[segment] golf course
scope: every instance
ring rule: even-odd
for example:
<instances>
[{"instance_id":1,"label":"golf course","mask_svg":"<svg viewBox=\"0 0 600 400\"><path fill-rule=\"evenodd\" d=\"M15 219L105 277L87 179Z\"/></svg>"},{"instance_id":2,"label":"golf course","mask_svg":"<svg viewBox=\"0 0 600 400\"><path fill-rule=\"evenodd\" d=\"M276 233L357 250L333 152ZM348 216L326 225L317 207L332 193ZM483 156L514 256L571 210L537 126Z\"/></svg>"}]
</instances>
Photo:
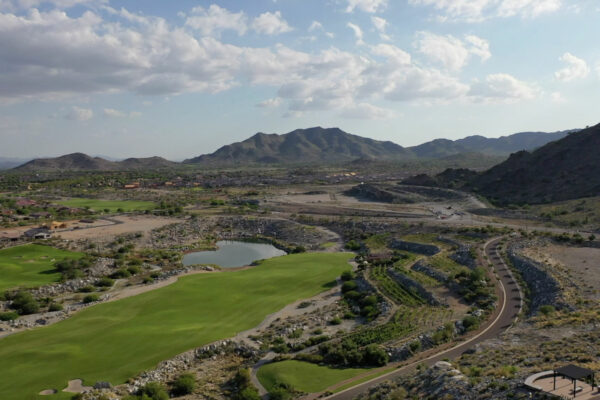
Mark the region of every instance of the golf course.
<instances>
[{"instance_id":1,"label":"golf course","mask_svg":"<svg viewBox=\"0 0 600 400\"><path fill-rule=\"evenodd\" d=\"M316 393L322 391L335 384L368 372L370 369L354 368L349 368L341 369L328 367L301 361L289 360L264 365L257 371L257 376L263 386L270 392L278 384L286 384L292 387L296 390L307 393Z\"/></svg>"},{"instance_id":2,"label":"golf course","mask_svg":"<svg viewBox=\"0 0 600 400\"><path fill-rule=\"evenodd\" d=\"M66 258L81 258L84 254L61 250L48 246L31 244L29 245L17 246L6 249L0 250L0 292L9 289L19 287L34 287L55 282L60 278L60 274L54 270L54 261L62 260Z\"/></svg>"},{"instance_id":3,"label":"golf course","mask_svg":"<svg viewBox=\"0 0 600 400\"><path fill-rule=\"evenodd\" d=\"M269 259L250 269L185 276L169 286L125 299L93 306L59 323L6 337L0 341L0 398L4 400L39 399L38 392L48 389L58 390L59 394L44 397L52 399L71 398L60 391L65 388L68 380L81 378L87 386L103 380L119 385L144 370L151 369L160 362L185 351L216 341L232 337L238 333L256 326L267 316L298 300L311 297L333 286L337 277L351 268L347 261L353 256L349 253L304 253Z\"/></svg>"},{"instance_id":4,"label":"golf course","mask_svg":"<svg viewBox=\"0 0 600 400\"><path fill-rule=\"evenodd\" d=\"M89 208L95 211L109 210L109 212L116 212L120 210L126 212L151 210L156 207L156 203L148 201L105 200L86 198L71 198L58 201L56 203L69 207L78 208Z\"/></svg>"}]
</instances>

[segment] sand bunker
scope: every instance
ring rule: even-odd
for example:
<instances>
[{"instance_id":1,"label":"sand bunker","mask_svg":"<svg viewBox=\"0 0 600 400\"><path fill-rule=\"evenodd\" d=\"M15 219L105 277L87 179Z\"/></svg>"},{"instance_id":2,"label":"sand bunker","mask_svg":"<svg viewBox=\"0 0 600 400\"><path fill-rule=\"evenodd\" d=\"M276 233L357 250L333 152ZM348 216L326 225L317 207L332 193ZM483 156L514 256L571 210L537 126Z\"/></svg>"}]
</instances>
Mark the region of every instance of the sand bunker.
<instances>
[{"instance_id":1,"label":"sand bunker","mask_svg":"<svg viewBox=\"0 0 600 400\"><path fill-rule=\"evenodd\" d=\"M53 389L48 389L40 392L39 395L45 395L43 396L49 395L53 395L57 393L57 390Z\"/></svg>"},{"instance_id":2,"label":"sand bunker","mask_svg":"<svg viewBox=\"0 0 600 400\"><path fill-rule=\"evenodd\" d=\"M70 380L68 383L68 387L62 390L63 392L76 393L84 393L92 390L93 388L89 386L83 386L83 381L80 379L76 379L74 380Z\"/></svg>"}]
</instances>

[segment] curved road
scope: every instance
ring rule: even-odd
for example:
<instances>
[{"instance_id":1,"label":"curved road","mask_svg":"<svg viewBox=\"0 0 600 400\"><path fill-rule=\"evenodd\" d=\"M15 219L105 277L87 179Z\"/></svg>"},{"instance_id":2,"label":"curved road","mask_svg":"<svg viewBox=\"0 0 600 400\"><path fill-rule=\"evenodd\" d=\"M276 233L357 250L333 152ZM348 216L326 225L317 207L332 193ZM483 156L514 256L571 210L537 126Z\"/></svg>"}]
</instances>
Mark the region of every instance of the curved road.
<instances>
[{"instance_id":1,"label":"curved road","mask_svg":"<svg viewBox=\"0 0 600 400\"><path fill-rule=\"evenodd\" d=\"M499 289L498 298L500 306L492 316L489 322L482 327L478 334L451 348L435 354L425 359L417 361L399 368L389 373L327 397L325 399L349 400L368 391L372 387L385 381L407 374L416 370L417 365L422 364L430 366L444 359L454 359L460 356L466 351L472 349L479 343L496 337L510 328L517 319L523 304L521 291L509 268L505 264L499 252L501 238L496 238L485 244L485 253L492 264L499 278Z\"/></svg>"}]
</instances>

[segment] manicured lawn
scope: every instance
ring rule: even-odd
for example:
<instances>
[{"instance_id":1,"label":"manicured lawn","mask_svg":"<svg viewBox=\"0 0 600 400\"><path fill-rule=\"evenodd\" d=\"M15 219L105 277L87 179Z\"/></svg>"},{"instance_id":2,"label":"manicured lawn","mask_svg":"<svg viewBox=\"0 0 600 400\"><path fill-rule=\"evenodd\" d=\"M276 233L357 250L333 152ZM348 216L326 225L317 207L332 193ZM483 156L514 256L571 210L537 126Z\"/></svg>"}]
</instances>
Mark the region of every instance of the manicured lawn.
<instances>
[{"instance_id":1,"label":"manicured lawn","mask_svg":"<svg viewBox=\"0 0 600 400\"><path fill-rule=\"evenodd\" d=\"M257 376L261 383L268 391L272 390L276 383L284 383L290 385L297 390L307 393L316 393L322 391L335 384L365 373L370 369L337 369L300 361L290 360L263 365L258 371Z\"/></svg>"},{"instance_id":2,"label":"manicured lawn","mask_svg":"<svg viewBox=\"0 0 600 400\"><path fill-rule=\"evenodd\" d=\"M60 274L54 270L53 262L67 258L81 258L84 254L66 251L47 246L33 244L14 247L0 250L0 293L4 290L21 286L24 287L33 287L50 283L55 282L60 278Z\"/></svg>"},{"instance_id":3,"label":"manicured lawn","mask_svg":"<svg viewBox=\"0 0 600 400\"><path fill-rule=\"evenodd\" d=\"M157 207L155 203L147 201L130 201L108 200L91 199L81 198L73 198L59 201L57 203L68 207L81 208L89 207L95 211L102 211L106 209L110 210L110 212L116 212L120 209L126 212L151 210Z\"/></svg>"},{"instance_id":4,"label":"manicured lawn","mask_svg":"<svg viewBox=\"0 0 600 400\"><path fill-rule=\"evenodd\" d=\"M36 393L46 389L62 390L69 379L82 378L87 385L100 380L120 384L143 370L152 368L160 361L190 349L225 338L258 325L268 315L295 301L313 296L335 284L335 278L351 268L347 261L353 256L349 253L311 253L285 256L271 259L252 269L188 276L169 286L119 301L93 306L60 323L0 339L0 399L7 400L37 399ZM47 396L53 400L59 396Z\"/></svg>"}]
</instances>

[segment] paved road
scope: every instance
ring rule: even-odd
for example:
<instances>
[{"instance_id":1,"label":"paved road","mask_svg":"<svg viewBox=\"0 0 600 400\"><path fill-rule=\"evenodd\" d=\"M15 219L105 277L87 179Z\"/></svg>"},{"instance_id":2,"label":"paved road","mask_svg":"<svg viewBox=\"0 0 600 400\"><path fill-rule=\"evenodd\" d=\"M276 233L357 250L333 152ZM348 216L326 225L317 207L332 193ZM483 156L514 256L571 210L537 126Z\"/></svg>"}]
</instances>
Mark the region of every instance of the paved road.
<instances>
[{"instance_id":1,"label":"paved road","mask_svg":"<svg viewBox=\"0 0 600 400\"><path fill-rule=\"evenodd\" d=\"M416 370L417 365L422 364L430 366L443 359L454 359L460 356L466 351L473 348L479 343L495 337L509 329L516 320L522 307L522 295L519 287L511 272L502 259L498 251L501 239L497 238L487 243L485 247L485 252L490 262L492 262L500 280L499 307L489 323L483 326L479 334L454 347L400 368L390 373L353 387L325 398L327 399L344 400L350 400L363 393L367 392L371 387L388 380L407 374Z\"/></svg>"}]
</instances>

